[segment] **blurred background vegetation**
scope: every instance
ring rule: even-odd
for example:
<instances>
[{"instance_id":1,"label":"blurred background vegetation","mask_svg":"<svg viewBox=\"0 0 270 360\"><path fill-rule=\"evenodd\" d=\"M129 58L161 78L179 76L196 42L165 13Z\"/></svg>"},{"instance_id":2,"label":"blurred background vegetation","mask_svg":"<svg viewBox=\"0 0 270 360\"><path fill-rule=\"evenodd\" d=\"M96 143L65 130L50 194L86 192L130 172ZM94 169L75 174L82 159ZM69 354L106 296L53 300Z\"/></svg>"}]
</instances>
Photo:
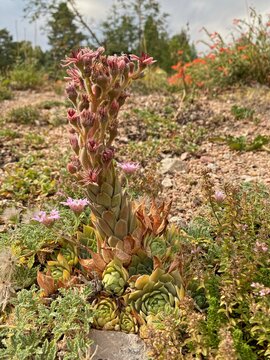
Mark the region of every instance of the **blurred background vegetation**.
<instances>
[{"instance_id":1,"label":"blurred background vegetation","mask_svg":"<svg viewBox=\"0 0 270 360\"><path fill-rule=\"evenodd\" d=\"M99 24L98 35L90 28L83 16L79 11L74 0L59 1L26 0L24 12L30 22L42 17L46 19L46 24L43 29L48 39L49 49L45 51L28 41L15 41L6 29L0 29L0 54L6 54L0 57L0 72L3 77L8 78L14 88L23 88L24 84L16 86L17 80L22 77L26 77L26 71L29 78L34 78L32 86L39 86L39 80L45 73L52 79L62 78L63 74L59 61L73 50L81 46L88 46L92 47L105 46L107 54L132 53L138 54L145 52L157 59L159 67L168 73L172 72L171 66L179 60L178 51L184 50L186 61L190 61L196 57L195 45L190 42L188 24L177 34L169 35L167 29L168 14L162 13L159 2L154 0L117 0L112 7L107 18Z\"/></svg>"}]
</instances>

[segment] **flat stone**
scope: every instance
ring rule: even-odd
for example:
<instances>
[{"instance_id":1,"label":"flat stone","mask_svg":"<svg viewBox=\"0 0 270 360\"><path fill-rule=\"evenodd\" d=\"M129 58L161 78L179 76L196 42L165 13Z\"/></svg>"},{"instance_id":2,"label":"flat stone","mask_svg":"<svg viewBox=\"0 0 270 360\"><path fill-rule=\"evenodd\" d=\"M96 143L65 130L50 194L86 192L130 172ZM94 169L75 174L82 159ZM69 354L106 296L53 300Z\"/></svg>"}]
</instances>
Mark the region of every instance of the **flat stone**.
<instances>
[{"instance_id":1,"label":"flat stone","mask_svg":"<svg viewBox=\"0 0 270 360\"><path fill-rule=\"evenodd\" d=\"M187 166L186 163L177 158L173 158L167 157L161 160L161 162L160 173L163 174L175 172L181 172L185 171Z\"/></svg>"},{"instance_id":2,"label":"flat stone","mask_svg":"<svg viewBox=\"0 0 270 360\"><path fill-rule=\"evenodd\" d=\"M169 179L171 178L167 176L163 179L162 184L162 186L165 188L171 188L173 185L173 183L171 179Z\"/></svg>"},{"instance_id":3,"label":"flat stone","mask_svg":"<svg viewBox=\"0 0 270 360\"><path fill-rule=\"evenodd\" d=\"M104 331L92 329L90 333L90 337L94 342L92 349L93 349L93 354L90 360L147 360L146 350L145 343L141 340L139 336L135 334L127 334L122 332L112 331Z\"/></svg>"},{"instance_id":4,"label":"flat stone","mask_svg":"<svg viewBox=\"0 0 270 360\"><path fill-rule=\"evenodd\" d=\"M185 152L181 154L180 159L183 161L188 160L186 159L190 158L190 154L187 152Z\"/></svg>"}]
</instances>

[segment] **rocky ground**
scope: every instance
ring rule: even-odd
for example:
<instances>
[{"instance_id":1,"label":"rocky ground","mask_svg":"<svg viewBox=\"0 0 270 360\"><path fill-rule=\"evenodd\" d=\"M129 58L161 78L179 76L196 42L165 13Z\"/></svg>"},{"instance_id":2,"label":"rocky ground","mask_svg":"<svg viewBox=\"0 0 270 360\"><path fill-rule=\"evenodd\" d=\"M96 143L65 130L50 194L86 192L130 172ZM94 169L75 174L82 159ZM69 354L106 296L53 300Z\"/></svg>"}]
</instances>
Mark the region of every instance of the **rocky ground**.
<instances>
[{"instance_id":1,"label":"rocky ground","mask_svg":"<svg viewBox=\"0 0 270 360\"><path fill-rule=\"evenodd\" d=\"M172 221L187 222L200 210L204 202L202 191L202 174L206 169L211 173L217 190L221 189L226 182L236 183L252 181L264 182L270 188L270 175L269 171L270 159L270 143L252 151L238 151L230 148L224 139L229 135L236 137L244 136L249 145L259 135L270 136L270 94L268 88L260 87L234 89L210 98L203 95L196 99L182 102L182 94L170 94L134 95L128 99L120 114L120 130L116 146L118 150L117 160L129 160L138 161L142 166L133 187L136 196L142 195L145 186L148 192L153 187L156 197L173 200ZM59 176L59 166L64 167L68 157L69 149L66 127L64 97L49 90L44 92L16 92L14 99L0 102L0 194L2 207L6 207L10 204L34 205L52 194L40 193L31 197L12 196L12 191L7 191L7 180L18 163L32 155L35 159L35 165L41 158L40 175L44 166L51 168L50 176L61 184ZM8 115L11 109L31 105L38 108L41 116L28 124L20 124L14 120L10 121ZM238 119L232 111L233 106L249 110L243 118ZM57 101L63 103L49 109L44 109L44 101ZM43 140L36 141L37 136ZM18 134L13 136L12 132Z\"/></svg>"}]
</instances>

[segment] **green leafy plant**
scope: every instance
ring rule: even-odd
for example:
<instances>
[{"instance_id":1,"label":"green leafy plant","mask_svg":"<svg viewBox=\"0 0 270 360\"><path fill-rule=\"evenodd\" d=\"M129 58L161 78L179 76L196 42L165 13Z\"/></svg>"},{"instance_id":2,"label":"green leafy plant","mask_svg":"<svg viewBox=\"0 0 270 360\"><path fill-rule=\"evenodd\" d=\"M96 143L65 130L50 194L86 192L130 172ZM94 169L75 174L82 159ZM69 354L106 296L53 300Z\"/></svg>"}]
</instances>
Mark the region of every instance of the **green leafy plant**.
<instances>
[{"instance_id":1,"label":"green leafy plant","mask_svg":"<svg viewBox=\"0 0 270 360\"><path fill-rule=\"evenodd\" d=\"M33 124L40 119L40 114L37 108L31 105L27 106L11 109L8 113L6 117L6 121L21 124Z\"/></svg>"},{"instance_id":2,"label":"green leafy plant","mask_svg":"<svg viewBox=\"0 0 270 360\"><path fill-rule=\"evenodd\" d=\"M1 195L7 198L11 198L11 197L20 201L25 201L34 197L40 194L44 196L55 193L56 191L56 182L52 175L51 169L45 164L44 165L42 175L40 173L40 163L37 167L36 162L37 158L31 157L33 156L28 156L12 166L6 169L6 175L1 185L0 192Z\"/></svg>"},{"instance_id":3,"label":"green leafy plant","mask_svg":"<svg viewBox=\"0 0 270 360\"><path fill-rule=\"evenodd\" d=\"M62 101L54 100L46 100L38 104L38 106L39 108L49 110L56 107L60 107L65 106L65 108L68 104Z\"/></svg>"},{"instance_id":4,"label":"green leafy plant","mask_svg":"<svg viewBox=\"0 0 270 360\"><path fill-rule=\"evenodd\" d=\"M253 118L255 111L252 109L246 107L242 107L237 105L233 105L231 108L231 113L237 120L244 119L253 119Z\"/></svg>"},{"instance_id":5,"label":"green leafy plant","mask_svg":"<svg viewBox=\"0 0 270 360\"><path fill-rule=\"evenodd\" d=\"M0 101L7 100L9 100L13 98L13 94L11 90L7 87L3 85L1 85L0 88Z\"/></svg>"},{"instance_id":6,"label":"green leafy plant","mask_svg":"<svg viewBox=\"0 0 270 360\"><path fill-rule=\"evenodd\" d=\"M268 144L270 140L268 136L258 135L252 140L250 141L249 142L245 136L236 137L232 136L226 136L225 141L232 150L243 151L250 151L263 150L264 146Z\"/></svg>"},{"instance_id":7,"label":"green leafy plant","mask_svg":"<svg viewBox=\"0 0 270 360\"><path fill-rule=\"evenodd\" d=\"M18 64L9 72L10 83L12 88L17 90L36 89L41 87L43 83L43 74L44 73L39 70L37 70L37 68L35 64L28 64L27 62Z\"/></svg>"},{"instance_id":8,"label":"green leafy plant","mask_svg":"<svg viewBox=\"0 0 270 360\"><path fill-rule=\"evenodd\" d=\"M52 360L60 357L64 359L77 359L88 351L92 342L89 336L90 327L93 320L93 310L87 299L91 293L91 289L86 287L81 289L61 289L60 294L48 305L41 302L37 288L33 287L29 290L23 290L19 292L16 301L14 301L14 308L8 325L1 327L0 334L3 344L0 350L0 354L1 358L14 358L27 359L31 358Z\"/></svg>"}]
</instances>

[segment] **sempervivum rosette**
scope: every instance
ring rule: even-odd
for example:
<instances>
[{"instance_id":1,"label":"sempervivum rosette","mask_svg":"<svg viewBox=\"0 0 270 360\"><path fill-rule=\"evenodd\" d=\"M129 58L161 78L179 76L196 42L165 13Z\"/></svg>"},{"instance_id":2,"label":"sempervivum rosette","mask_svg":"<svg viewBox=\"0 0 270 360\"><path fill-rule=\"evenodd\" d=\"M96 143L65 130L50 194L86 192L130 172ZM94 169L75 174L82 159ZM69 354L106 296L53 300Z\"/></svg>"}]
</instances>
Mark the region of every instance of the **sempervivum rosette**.
<instances>
[{"instance_id":1,"label":"sempervivum rosette","mask_svg":"<svg viewBox=\"0 0 270 360\"><path fill-rule=\"evenodd\" d=\"M177 272L170 273L170 274L159 268L158 268L150 275L143 275L138 278L135 283L135 290L128 294L124 295L126 303L131 306L145 319L150 315L155 315L164 310L165 306L169 306L172 308L176 308L179 304L181 297L180 286L181 288L181 282Z\"/></svg>"},{"instance_id":2,"label":"sempervivum rosette","mask_svg":"<svg viewBox=\"0 0 270 360\"><path fill-rule=\"evenodd\" d=\"M102 275L102 282L104 289L108 294L120 296L124 293L124 289L126 284L129 277L129 275L127 271L119 260L115 258L115 259L110 262L106 267Z\"/></svg>"},{"instance_id":3,"label":"sempervivum rosette","mask_svg":"<svg viewBox=\"0 0 270 360\"><path fill-rule=\"evenodd\" d=\"M120 316L120 330L127 333L138 333L139 331L139 326L143 323L143 319L129 306L126 307L121 311Z\"/></svg>"},{"instance_id":4,"label":"sempervivum rosette","mask_svg":"<svg viewBox=\"0 0 270 360\"><path fill-rule=\"evenodd\" d=\"M94 303L94 307L95 313L93 323L94 327L98 329L111 330L120 330L119 321L119 311L116 303L112 298L102 297L101 297Z\"/></svg>"}]
</instances>

